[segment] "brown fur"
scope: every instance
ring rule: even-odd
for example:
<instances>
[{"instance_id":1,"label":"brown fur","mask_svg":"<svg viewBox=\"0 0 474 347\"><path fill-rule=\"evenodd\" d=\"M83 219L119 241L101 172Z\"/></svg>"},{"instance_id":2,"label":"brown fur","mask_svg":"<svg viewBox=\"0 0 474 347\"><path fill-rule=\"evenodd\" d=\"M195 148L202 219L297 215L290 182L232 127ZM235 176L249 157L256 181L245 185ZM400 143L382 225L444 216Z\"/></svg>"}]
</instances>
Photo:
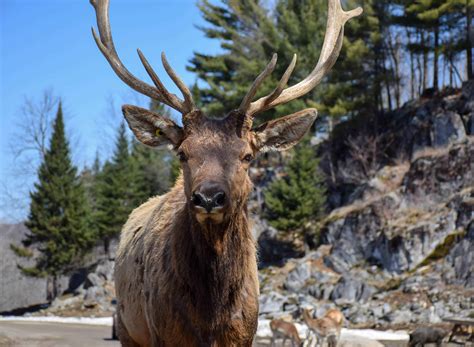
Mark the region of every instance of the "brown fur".
<instances>
[{"instance_id":1,"label":"brown fur","mask_svg":"<svg viewBox=\"0 0 474 347\"><path fill-rule=\"evenodd\" d=\"M279 319L274 319L270 322L270 326L272 333L271 346L275 346L276 339L281 338L283 339L282 346L284 346L287 339L290 340L293 347L301 345L301 340L295 325L293 323L289 322Z\"/></svg>"},{"instance_id":2,"label":"brown fur","mask_svg":"<svg viewBox=\"0 0 474 347\"><path fill-rule=\"evenodd\" d=\"M344 315L342 313L339 309L330 309L325 313L324 317L331 319L338 325L339 329L343 328L342 327L342 325L345 319Z\"/></svg>"},{"instance_id":3,"label":"brown fur","mask_svg":"<svg viewBox=\"0 0 474 347\"><path fill-rule=\"evenodd\" d=\"M340 326L337 322L330 318L326 316L322 318L318 319L314 319L310 313L306 308L303 312L303 319L309 329L308 333L314 333L317 338L317 344L323 347L325 339L331 337L329 336L334 336L338 337L340 333ZM331 344L333 344L333 339L331 339Z\"/></svg>"}]
</instances>

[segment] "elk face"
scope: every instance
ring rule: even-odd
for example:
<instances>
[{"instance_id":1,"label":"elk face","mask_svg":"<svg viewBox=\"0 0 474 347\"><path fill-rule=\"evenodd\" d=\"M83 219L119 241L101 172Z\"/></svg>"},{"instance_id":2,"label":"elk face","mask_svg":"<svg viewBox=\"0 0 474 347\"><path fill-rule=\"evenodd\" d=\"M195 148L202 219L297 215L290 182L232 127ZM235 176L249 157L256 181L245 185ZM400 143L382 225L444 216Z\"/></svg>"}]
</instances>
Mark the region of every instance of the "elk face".
<instances>
[{"instance_id":1,"label":"elk face","mask_svg":"<svg viewBox=\"0 0 474 347\"><path fill-rule=\"evenodd\" d=\"M309 128L316 117L316 112L310 109L266 123L254 131L238 125L245 123L245 116L237 112L232 112L225 118L221 120L209 119L197 110L186 116L183 129L172 121L155 113L135 106L125 105L122 110L128 123L138 140L147 145L152 146L167 144L173 148L180 160L184 179L184 190L189 208L196 220L201 224L219 224L226 221L245 204L252 186L248 173L250 163L259 151L287 149L297 143Z\"/></svg>"},{"instance_id":2,"label":"elk face","mask_svg":"<svg viewBox=\"0 0 474 347\"><path fill-rule=\"evenodd\" d=\"M233 129L232 120L210 120L203 117L187 126L186 131L187 135L177 150L183 172L185 193L191 210L200 224L210 223L218 224L228 219L247 197L251 189L251 185L247 172L254 153L248 142L238 137Z\"/></svg>"}]
</instances>

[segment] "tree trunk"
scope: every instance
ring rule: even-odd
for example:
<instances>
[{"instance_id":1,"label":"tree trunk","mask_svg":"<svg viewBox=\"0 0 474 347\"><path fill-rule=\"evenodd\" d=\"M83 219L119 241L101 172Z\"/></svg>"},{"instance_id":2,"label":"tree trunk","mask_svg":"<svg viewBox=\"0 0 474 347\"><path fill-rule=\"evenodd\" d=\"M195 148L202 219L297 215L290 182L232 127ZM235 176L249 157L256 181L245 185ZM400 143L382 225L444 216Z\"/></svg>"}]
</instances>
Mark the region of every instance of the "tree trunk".
<instances>
[{"instance_id":1,"label":"tree trunk","mask_svg":"<svg viewBox=\"0 0 474 347\"><path fill-rule=\"evenodd\" d=\"M390 88L390 85L389 78L387 70L385 73L385 83L387 98L388 106L388 110L391 111L392 109L392 104Z\"/></svg>"},{"instance_id":2,"label":"tree trunk","mask_svg":"<svg viewBox=\"0 0 474 347\"><path fill-rule=\"evenodd\" d=\"M393 74L395 86L395 95L396 107L400 109L401 99L401 79L399 65L399 52L400 48L398 38L396 38L396 43L394 47L392 40L392 36L389 29L389 52L391 56L393 62L394 68Z\"/></svg>"},{"instance_id":3,"label":"tree trunk","mask_svg":"<svg viewBox=\"0 0 474 347\"><path fill-rule=\"evenodd\" d=\"M435 26L434 33L434 52L433 73L433 89L438 90L439 79L438 78L438 70L439 50L439 24L438 22Z\"/></svg>"},{"instance_id":4,"label":"tree trunk","mask_svg":"<svg viewBox=\"0 0 474 347\"><path fill-rule=\"evenodd\" d=\"M427 80L428 64L427 49L425 39L425 35L423 30L421 30L421 44L423 52L423 68L422 87L422 91L426 90L427 86Z\"/></svg>"},{"instance_id":5,"label":"tree trunk","mask_svg":"<svg viewBox=\"0 0 474 347\"><path fill-rule=\"evenodd\" d=\"M333 130L334 126L334 122L333 118L329 115L328 122L330 143L329 156L328 160L329 162L329 166L332 184L335 185L336 183L336 174L333 162L333 155L334 141Z\"/></svg>"},{"instance_id":6,"label":"tree trunk","mask_svg":"<svg viewBox=\"0 0 474 347\"><path fill-rule=\"evenodd\" d=\"M473 55L472 53L473 45L471 32L472 28L472 15L470 3L470 0L466 0L466 4L467 26L467 50L466 54L467 58L467 73L468 79L473 79L474 77L473 64Z\"/></svg>"},{"instance_id":7,"label":"tree trunk","mask_svg":"<svg viewBox=\"0 0 474 347\"><path fill-rule=\"evenodd\" d=\"M454 87L453 73L453 69L450 63L449 65L449 85L451 88Z\"/></svg>"},{"instance_id":8,"label":"tree trunk","mask_svg":"<svg viewBox=\"0 0 474 347\"><path fill-rule=\"evenodd\" d=\"M106 257L110 258L110 253L109 255L110 249L110 242L109 238L104 238L103 243L104 241L104 253L108 256Z\"/></svg>"},{"instance_id":9,"label":"tree trunk","mask_svg":"<svg viewBox=\"0 0 474 347\"><path fill-rule=\"evenodd\" d=\"M50 303L51 302L58 296L58 286L57 275L47 276L47 299Z\"/></svg>"},{"instance_id":10,"label":"tree trunk","mask_svg":"<svg viewBox=\"0 0 474 347\"><path fill-rule=\"evenodd\" d=\"M411 100L415 99L415 79L416 79L415 75L414 56L412 51L410 50L409 55L410 53L410 98ZM406 32L408 40L408 44L412 43L411 42L411 35L410 31L406 28Z\"/></svg>"}]
</instances>

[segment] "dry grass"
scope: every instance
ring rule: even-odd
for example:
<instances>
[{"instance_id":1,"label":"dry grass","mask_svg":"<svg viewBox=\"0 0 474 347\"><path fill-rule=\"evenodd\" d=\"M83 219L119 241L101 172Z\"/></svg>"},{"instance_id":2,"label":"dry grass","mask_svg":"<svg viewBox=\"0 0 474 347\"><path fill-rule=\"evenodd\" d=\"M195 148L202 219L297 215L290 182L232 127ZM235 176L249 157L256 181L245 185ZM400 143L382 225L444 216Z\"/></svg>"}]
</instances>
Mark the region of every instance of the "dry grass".
<instances>
[{"instance_id":1,"label":"dry grass","mask_svg":"<svg viewBox=\"0 0 474 347\"><path fill-rule=\"evenodd\" d=\"M439 157L448 154L454 147L458 147L461 143L454 143L450 145L443 147L425 147L413 153L411 161L412 162L416 161L418 159L426 157ZM474 143L474 136L468 136L465 141L466 141L468 145Z\"/></svg>"},{"instance_id":2,"label":"dry grass","mask_svg":"<svg viewBox=\"0 0 474 347\"><path fill-rule=\"evenodd\" d=\"M425 147L413 153L412 158L412 162L413 162L421 158L428 157L439 157L445 155L450 152L451 146L448 147Z\"/></svg>"}]
</instances>

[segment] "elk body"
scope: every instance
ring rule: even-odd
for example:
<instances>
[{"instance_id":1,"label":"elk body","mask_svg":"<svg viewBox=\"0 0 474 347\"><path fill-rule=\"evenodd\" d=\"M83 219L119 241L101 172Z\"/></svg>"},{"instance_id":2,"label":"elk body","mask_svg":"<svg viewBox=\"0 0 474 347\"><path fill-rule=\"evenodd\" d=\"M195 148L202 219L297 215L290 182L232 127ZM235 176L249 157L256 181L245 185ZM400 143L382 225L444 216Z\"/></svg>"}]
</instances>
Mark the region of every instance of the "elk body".
<instances>
[{"instance_id":1,"label":"elk body","mask_svg":"<svg viewBox=\"0 0 474 347\"><path fill-rule=\"evenodd\" d=\"M308 109L265 123L256 129L252 129L252 121L257 114L306 94L318 84L335 62L342 46L344 24L351 18L360 14L361 9L343 12L339 0L329 0L329 8L327 30L320 58L313 71L302 81L285 89L296 62L296 55L273 92L253 102L258 88L276 65L276 54L248 91L239 108L219 119L209 119L194 105L190 91L170 66L163 53L162 60L165 70L183 94L184 100L168 92L140 50L138 55L155 86L150 85L138 79L126 69L119 58L113 43L108 14L109 0L90 0L96 12L99 35L93 29L93 36L100 50L118 76L133 89L180 112L182 116L182 127L163 116L135 106L125 105L123 111L126 121L138 140L148 146L169 145L180 157L182 174L169 193L153 198L133 211L123 229L116 259L115 276L117 300L117 325L120 342L126 346L250 346L257 328L259 286L257 272L255 243L249 229L246 202L252 187L248 174L249 163L260 151L283 150L291 147L298 142L312 125L317 115L316 109Z\"/></svg>"},{"instance_id":2,"label":"elk body","mask_svg":"<svg viewBox=\"0 0 474 347\"><path fill-rule=\"evenodd\" d=\"M287 340L290 340L292 347L300 347L302 343L295 325L293 323L289 322L279 319L273 319L270 323L270 327L272 332L271 347L274 347L277 339L282 339L282 346L284 347Z\"/></svg>"}]
</instances>

